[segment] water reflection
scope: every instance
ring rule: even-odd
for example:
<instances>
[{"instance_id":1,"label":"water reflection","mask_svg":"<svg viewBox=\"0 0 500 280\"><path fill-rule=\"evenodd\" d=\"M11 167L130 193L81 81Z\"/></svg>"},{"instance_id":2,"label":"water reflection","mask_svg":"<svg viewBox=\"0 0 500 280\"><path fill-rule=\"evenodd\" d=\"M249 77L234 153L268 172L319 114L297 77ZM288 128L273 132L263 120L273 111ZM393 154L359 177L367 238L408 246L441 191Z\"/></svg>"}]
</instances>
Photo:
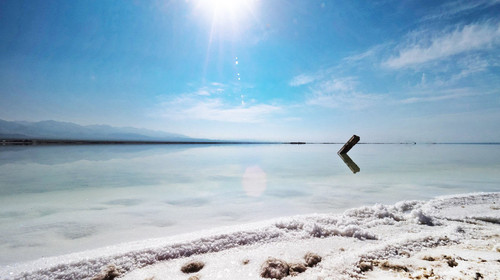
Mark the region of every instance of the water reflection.
<instances>
[{"instance_id":1,"label":"water reflection","mask_svg":"<svg viewBox=\"0 0 500 280\"><path fill-rule=\"evenodd\" d=\"M356 163L346 154L338 154L340 157L344 162L351 170L354 174L355 174L360 171L360 169Z\"/></svg>"},{"instance_id":2,"label":"water reflection","mask_svg":"<svg viewBox=\"0 0 500 280\"><path fill-rule=\"evenodd\" d=\"M179 145L174 144L170 145L58 145L36 146L0 146L0 166L14 163L18 164L35 163L45 165L50 165L69 164L84 160L93 162L98 161L102 162L112 160L129 160L162 154L178 153L193 148L208 147L207 145L203 146L197 145Z\"/></svg>"}]
</instances>

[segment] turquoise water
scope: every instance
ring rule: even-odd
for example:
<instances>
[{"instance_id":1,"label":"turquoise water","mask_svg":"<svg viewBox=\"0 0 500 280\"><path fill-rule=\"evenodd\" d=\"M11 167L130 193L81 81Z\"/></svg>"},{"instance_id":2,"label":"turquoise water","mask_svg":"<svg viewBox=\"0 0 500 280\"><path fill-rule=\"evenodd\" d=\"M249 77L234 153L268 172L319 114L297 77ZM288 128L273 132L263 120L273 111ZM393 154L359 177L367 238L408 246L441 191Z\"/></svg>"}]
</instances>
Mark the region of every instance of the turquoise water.
<instances>
[{"instance_id":1,"label":"turquoise water","mask_svg":"<svg viewBox=\"0 0 500 280\"><path fill-rule=\"evenodd\" d=\"M138 145L0 147L0 264L6 264L85 250L123 242L173 235L214 227L234 225L289 215L334 212L340 212L348 208L377 203L391 204L403 200L426 199L441 195L486 191L500 191L500 145L363 145L359 144L349 154L352 163L350 168L336 153L341 145Z\"/></svg>"}]
</instances>

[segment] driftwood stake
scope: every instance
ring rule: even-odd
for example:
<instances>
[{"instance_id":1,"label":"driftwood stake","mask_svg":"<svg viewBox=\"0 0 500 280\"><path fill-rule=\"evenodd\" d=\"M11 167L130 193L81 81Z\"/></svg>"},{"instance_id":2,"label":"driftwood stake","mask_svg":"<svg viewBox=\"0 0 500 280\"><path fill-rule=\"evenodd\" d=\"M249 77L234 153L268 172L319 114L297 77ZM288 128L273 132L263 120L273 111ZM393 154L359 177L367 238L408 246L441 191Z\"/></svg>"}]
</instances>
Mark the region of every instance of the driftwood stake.
<instances>
[{"instance_id":1,"label":"driftwood stake","mask_svg":"<svg viewBox=\"0 0 500 280\"><path fill-rule=\"evenodd\" d=\"M343 154L347 154L352 147L359 142L360 138L359 136L355 135L353 135L344 145L338 152L339 155Z\"/></svg>"}]
</instances>

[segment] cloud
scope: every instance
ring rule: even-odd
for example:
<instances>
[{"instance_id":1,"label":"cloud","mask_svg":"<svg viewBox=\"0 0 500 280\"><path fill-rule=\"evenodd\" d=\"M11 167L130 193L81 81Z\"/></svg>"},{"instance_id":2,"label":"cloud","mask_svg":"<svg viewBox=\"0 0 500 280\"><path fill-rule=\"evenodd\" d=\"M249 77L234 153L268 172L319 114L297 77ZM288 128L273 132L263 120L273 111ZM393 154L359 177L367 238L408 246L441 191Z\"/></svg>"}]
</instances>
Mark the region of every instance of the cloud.
<instances>
[{"instance_id":1,"label":"cloud","mask_svg":"<svg viewBox=\"0 0 500 280\"><path fill-rule=\"evenodd\" d=\"M357 83L356 79L353 77L347 77L343 78L338 78L330 80L323 81L323 82L319 84L319 90L322 90L320 91L326 93L343 92L348 92L353 91Z\"/></svg>"},{"instance_id":2,"label":"cloud","mask_svg":"<svg viewBox=\"0 0 500 280\"><path fill-rule=\"evenodd\" d=\"M361 53L354 54L346 57L342 59L343 64L340 65L345 67L345 63L349 64L360 61L368 59L371 59L378 56L382 51L390 46L390 43L384 43L373 46L367 50Z\"/></svg>"},{"instance_id":3,"label":"cloud","mask_svg":"<svg viewBox=\"0 0 500 280\"><path fill-rule=\"evenodd\" d=\"M468 57L459 61L460 66L461 70L460 73L457 74L452 77L452 81L459 80L460 80L473 74L486 71L490 65L489 61L477 56L473 56L475 57Z\"/></svg>"},{"instance_id":4,"label":"cloud","mask_svg":"<svg viewBox=\"0 0 500 280\"><path fill-rule=\"evenodd\" d=\"M320 75L318 74L314 75L306 74L301 74L299 75L294 77L290 82L290 86L295 87L304 85L309 84L315 81L320 78Z\"/></svg>"},{"instance_id":5,"label":"cloud","mask_svg":"<svg viewBox=\"0 0 500 280\"><path fill-rule=\"evenodd\" d=\"M201 89L197 91L196 94L204 96L209 96L210 94L211 93L207 90L205 89Z\"/></svg>"},{"instance_id":6,"label":"cloud","mask_svg":"<svg viewBox=\"0 0 500 280\"><path fill-rule=\"evenodd\" d=\"M371 61L372 64L375 59L378 61L379 54L389 47L390 43L385 43L376 45L361 53L354 54L350 56L344 57L337 65L328 67L324 67L319 69L315 72L311 73L303 73L293 77L289 83L290 86L295 87L320 83L329 78L333 75L337 75L340 73L344 73L354 69L358 69L362 64L364 69L368 66L366 60ZM377 67L379 65L379 61L377 64Z\"/></svg>"},{"instance_id":7,"label":"cloud","mask_svg":"<svg viewBox=\"0 0 500 280\"><path fill-rule=\"evenodd\" d=\"M495 5L500 4L500 0L478 0L472 1L456 0L458 1L449 2L444 4L440 6L436 12L430 14L422 19L422 21L426 21L443 19L450 18L456 16L462 16L465 14L473 12L480 10L489 8Z\"/></svg>"},{"instance_id":8,"label":"cloud","mask_svg":"<svg viewBox=\"0 0 500 280\"><path fill-rule=\"evenodd\" d=\"M232 106L225 103L221 98L204 98L200 99L189 96L182 96L171 101L161 103L161 115L166 118L175 119L185 119L202 120L237 123L255 123L264 122L270 116L281 111L283 109L277 106L265 104L256 104L248 106L242 105Z\"/></svg>"},{"instance_id":9,"label":"cloud","mask_svg":"<svg viewBox=\"0 0 500 280\"><path fill-rule=\"evenodd\" d=\"M419 42L414 45L402 47L398 55L390 58L382 63L383 66L395 69L409 67L447 58L451 56L470 51L476 51L489 48L500 43L500 24L493 25L487 23L483 24L471 24L439 36L435 36L430 39L425 38L421 38Z\"/></svg>"},{"instance_id":10,"label":"cloud","mask_svg":"<svg viewBox=\"0 0 500 280\"><path fill-rule=\"evenodd\" d=\"M346 57L342 60L349 62L359 61L364 59L368 57L370 57L374 55L376 50L373 48L370 49L362 53L357 54Z\"/></svg>"},{"instance_id":11,"label":"cloud","mask_svg":"<svg viewBox=\"0 0 500 280\"><path fill-rule=\"evenodd\" d=\"M226 87L227 86L221 83L213 82L208 86L204 86L196 90L192 93L193 95L206 96L210 96L216 94L222 94L224 91Z\"/></svg>"},{"instance_id":12,"label":"cloud","mask_svg":"<svg viewBox=\"0 0 500 280\"><path fill-rule=\"evenodd\" d=\"M473 86L482 88L497 87L496 83L487 82L489 74L489 68L495 67L495 56L487 55L483 54L477 54L464 55L451 61L446 62L434 67L429 67L422 71L420 82L414 86L416 90L425 89L427 90L432 89L437 92L443 89L450 89L458 87L469 87ZM419 72L412 72L411 75L414 75ZM401 75L402 70L397 73Z\"/></svg>"},{"instance_id":13,"label":"cloud","mask_svg":"<svg viewBox=\"0 0 500 280\"><path fill-rule=\"evenodd\" d=\"M481 93L470 91L471 90L467 88L464 88L460 89L455 89L444 91L445 94L436 95L428 96L420 96L407 98L399 101L400 103L404 104L408 104L428 102L434 102L446 100L456 99L473 96L482 95Z\"/></svg>"},{"instance_id":14,"label":"cloud","mask_svg":"<svg viewBox=\"0 0 500 280\"><path fill-rule=\"evenodd\" d=\"M308 105L312 105L330 108L336 108L345 107L351 109L360 109L372 106L380 101L384 97L380 95L367 94L357 91L357 79L353 77L345 77L341 78L336 78L324 80L315 84L311 89L310 95L306 102Z\"/></svg>"},{"instance_id":15,"label":"cloud","mask_svg":"<svg viewBox=\"0 0 500 280\"><path fill-rule=\"evenodd\" d=\"M192 107L185 110L188 116L199 119L225 122L248 123L264 122L266 120L266 116L275 113L281 109L279 107L265 104L259 104L246 107L247 106L240 106L232 107L225 105L219 100L208 100L210 101L197 103Z\"/></svg>"},{"instance_id":16,"label":"cloud","mask_svg":"<svg viewBox=\"0 0 500 280\"><path fill-rule=\"evenodd\" d=\"M383 98L379 95L358 93L357 91L352 93L341 93L333 95L317 94L312 97L313 98L308 99L307 104L319 106L329 108L340 108L345 107L349 109L363 109L372 106L380 101Z\"/></svg>"}]
</instances>

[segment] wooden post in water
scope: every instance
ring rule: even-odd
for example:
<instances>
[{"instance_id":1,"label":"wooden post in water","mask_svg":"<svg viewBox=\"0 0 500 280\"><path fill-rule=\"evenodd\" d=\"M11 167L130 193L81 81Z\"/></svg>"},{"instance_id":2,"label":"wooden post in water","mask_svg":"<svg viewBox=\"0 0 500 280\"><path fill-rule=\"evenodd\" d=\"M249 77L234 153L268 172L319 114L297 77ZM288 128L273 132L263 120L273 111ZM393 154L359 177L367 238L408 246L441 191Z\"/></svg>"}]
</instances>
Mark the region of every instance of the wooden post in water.
<instances>
[{"instance_id":1,"label":"wooden post in water","mask_svg":"<svg viewBox=\"0 0 500 280\"><path fill-rule=\"evenodd\" d=\"M359 142L360 138L359 136L355 135L353 135L344 145L338 152L339 155L343 154L347 154L350 149L356 144Z\"/></svg>"}]
</instances>

